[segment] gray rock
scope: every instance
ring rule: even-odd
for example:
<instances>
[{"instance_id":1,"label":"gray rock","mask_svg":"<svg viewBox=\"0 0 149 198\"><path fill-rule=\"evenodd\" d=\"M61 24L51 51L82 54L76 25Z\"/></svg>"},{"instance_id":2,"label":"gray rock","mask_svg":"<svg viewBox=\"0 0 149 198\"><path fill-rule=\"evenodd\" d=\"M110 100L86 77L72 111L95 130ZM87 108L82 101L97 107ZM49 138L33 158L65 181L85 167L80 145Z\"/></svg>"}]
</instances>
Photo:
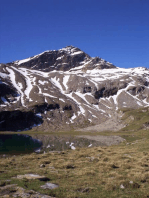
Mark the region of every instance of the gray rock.
<instances>
[{"instance_id":1,"label":"gray rock","mask_svg":"<svg viewBox=\"0 0 149 198\"><path fill-rule=\"evenodd\" d=\"M17 177L15 178L20 179L26 179L30 180L33 179L37 179L41 181L49 181L50 179L44 176L42 176L35 174L26 174L24 175L17 175Z\"/></svg>"},{"instance_id":2,"label":"gray rock","mask_svg":"<svg viewBox=\"0 0 149 198\"><path fill-rule=\"evenodd\" d=\"M46 184L41 186L42 189L54 189L60 187L58 185L50 183L46 183Z\"/></svg>"},{"instance_id":3,"label":"gray rock","mask_svg":"<svg viewBox=\"0 0 149 198\"><path fill-rule=\"evenodd\" d=\"M11 197L18 198L16 197L27 198L55 198L44 194L40 194L39 192L35 192L34 190L26 190L23 188L16 185L18 184L11 184L13 185L9 185L2 187L0 187L0 197L4 197L8 198Z\"/></svg>"},{"instance_id":4,"label":"gray rock","mask_svg":"<svg viewBox=\"0 0 149 198\"><path fill-rule=\"evenodd\" d=\"M42 164L41 163L40 168L44 168L45 166L46 165Z\"/></svg>"}]
</instances>

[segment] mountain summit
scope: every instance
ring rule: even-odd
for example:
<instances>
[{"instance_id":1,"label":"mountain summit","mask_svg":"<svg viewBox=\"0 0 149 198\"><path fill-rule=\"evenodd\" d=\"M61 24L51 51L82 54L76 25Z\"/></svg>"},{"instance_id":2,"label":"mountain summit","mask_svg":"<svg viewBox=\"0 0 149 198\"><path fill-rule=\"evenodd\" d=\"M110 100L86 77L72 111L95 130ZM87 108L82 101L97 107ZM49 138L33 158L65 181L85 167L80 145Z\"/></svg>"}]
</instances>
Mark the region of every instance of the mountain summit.
<instances>
[{"instance_id":1,"label":"mountain summit","mask_svg":"<svg viewBox=\"0 0 149 198\"><path fill-rule=\"evenodd\" d=\"M13 62L17 66L25 66L26 68L39 70L41 71L50 72L54 70L59 71L69 71L70 69L78 67L86 69L91 69L95 68L99 69L108 68L114 68L115 66L110 63L109 63L98 57L94 58L92 58L84 52L82 51L78 48L72 46L68 46L66 47L56 51L46 51L40 54L23 60Z\"/></svg>"},{"instance_id":2,"label":"mountain summit","mask_svg":"<svg viewBox=\"0 0 149 198\"><path fill-rule=\"evenodd\" d=\"M93 58L78 48L72 46L68 46L59 50L50 51L46 51L38 55L22 60L16 61L6 64L0 64L0 131L19 131L33 129L46 131L53 130L57 130L77 128L95 125L112 120L116 123L118 120L120 109L131 108L137 108L144 107L149 105L149 70L141 67L137 68L125 69L119 68L101 58L97 57Z\"/></svg>"}]
</instances>

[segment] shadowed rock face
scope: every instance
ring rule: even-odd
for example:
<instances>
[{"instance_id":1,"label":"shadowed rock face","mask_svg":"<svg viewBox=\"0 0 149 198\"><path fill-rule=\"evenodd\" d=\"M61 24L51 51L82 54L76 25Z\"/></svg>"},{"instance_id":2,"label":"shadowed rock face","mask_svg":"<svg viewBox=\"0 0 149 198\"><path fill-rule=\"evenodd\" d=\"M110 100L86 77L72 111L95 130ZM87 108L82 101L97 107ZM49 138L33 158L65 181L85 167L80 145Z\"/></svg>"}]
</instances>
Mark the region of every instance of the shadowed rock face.
<instances>
[{"instance_id":1,"label":"shadowed rock face","mask_svg":"<svg viewBox=\"0 0 149 198\"><path fill-rule=\"evenodd\" d=\"M0 97L8 96L12 95L10 96L17 96L17 94L16 90L12 87L9 86L9 85L2 83L0 85Z\"/></svg>"},{"instance_id":2,"label":"shadowed rock face","mask_svg":"<svg viewBox=\"0 0 149 198\"><path fill-rule=\"evenodd\" d=\"M56 51L47 51L35 56L22 60L6 64L0 64L0 107L1 115L5 115L5 112L9 112L9 117L11 114L12 123L7 127L8 122L7 115L0 125L0 130L23 130L32 126L34 126L35 130L44 130L42 131L69 129L89 126L102 123L113 116L113 114L117 114L117 110L124 108L138 108L146 106L149 104L149 71L145 68L138 68L126 69L118 68L112 64L98 57L92 58L78 48L71 46L69 46ZM36 113L41 114L40 127L36 117ZM17 119L14 117L16 110L19 112ZM28 121L21 121L20 117L24 120L32 120L27 125ZM13 126L13 121L15 124L17 126Z\"/></svg>"},{"instance_id":3,"label":"shadowed rock face","mask_svg":"<svg viewBox=\"0 0 149 198\"><path fill-rule=\"evenodd\" d=\"M17 90L15 90L15 88L8 84L6 84L2 82L0 82L0 104L2 104L8 101L8 102L16 100L15 99L16 96L17 98L18 92L17 94Z\"/></svg>"},{"instance_id":4,"label":"shadowed rock face","mask_svg":"<svg viewBox=\"0 0 149 198\"><path fill-rule=\"evenodd\" d=\"M15 111L4 111L0 112L0 130L3 131L15 131L27 129L29 130L30 129L34 126L39 125L43 123L42 118L39 117L33 114L35 113L31 112L25 112L17 110Z\"/></svg>"}]
</instances>

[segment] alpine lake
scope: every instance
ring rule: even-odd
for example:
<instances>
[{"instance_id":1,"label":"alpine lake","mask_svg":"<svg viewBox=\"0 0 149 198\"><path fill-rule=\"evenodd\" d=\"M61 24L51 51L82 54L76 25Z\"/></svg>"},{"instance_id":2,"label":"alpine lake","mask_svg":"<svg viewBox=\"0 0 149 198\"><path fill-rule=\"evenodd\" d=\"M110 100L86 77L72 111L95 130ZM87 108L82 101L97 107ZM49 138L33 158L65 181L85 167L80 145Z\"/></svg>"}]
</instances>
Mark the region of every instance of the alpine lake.
<instances>
[{"instance_id":1,"label":"alpine lake","mask_svg":"<svg viewBox=\"0 0 149 198\"><path fill-rule=\"evenodd\" d=\"M45 153L57 151L70 150L74 150L77 148L91 147L96 146L102 146L101 142L93 140L88 140L90 139L75 136L71 135L67 135L39 134L32 134L34 135L22 134L6 133L4 134L0 134L0 157L4 157L10 155L18 155L34 153Z\"/></svg>"}]
</instances>

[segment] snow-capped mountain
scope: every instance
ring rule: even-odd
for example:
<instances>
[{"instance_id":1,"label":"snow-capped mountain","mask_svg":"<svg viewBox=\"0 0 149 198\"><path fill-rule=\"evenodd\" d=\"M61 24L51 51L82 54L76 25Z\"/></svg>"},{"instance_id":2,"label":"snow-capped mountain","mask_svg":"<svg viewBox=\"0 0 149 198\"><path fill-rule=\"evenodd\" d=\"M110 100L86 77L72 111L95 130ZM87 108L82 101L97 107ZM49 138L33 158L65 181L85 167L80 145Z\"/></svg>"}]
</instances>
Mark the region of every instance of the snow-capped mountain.
<instances>
[{"instance_id":1,"label":"snow-capped mountain","mask_svg":"<svg viewBox=\"0 0 149 198\"><path fill-rule=\"evenodd\" d=\"M60 130L70 128L76 128L98 124L109 119L114 115L119 115L119 110L126 108L141 108L149 105L149 70L144 67L127 69L119 68L108 62L98 57L92 58L78 48L72 46L68 46L59 50L47 51L35 56L26 59L13 62L6 64L0 64L0 131L11 130L15 131L22 130L26 130L35 127L35 129L47 131L55 129Z\"/></svg>"}]
</instances>

